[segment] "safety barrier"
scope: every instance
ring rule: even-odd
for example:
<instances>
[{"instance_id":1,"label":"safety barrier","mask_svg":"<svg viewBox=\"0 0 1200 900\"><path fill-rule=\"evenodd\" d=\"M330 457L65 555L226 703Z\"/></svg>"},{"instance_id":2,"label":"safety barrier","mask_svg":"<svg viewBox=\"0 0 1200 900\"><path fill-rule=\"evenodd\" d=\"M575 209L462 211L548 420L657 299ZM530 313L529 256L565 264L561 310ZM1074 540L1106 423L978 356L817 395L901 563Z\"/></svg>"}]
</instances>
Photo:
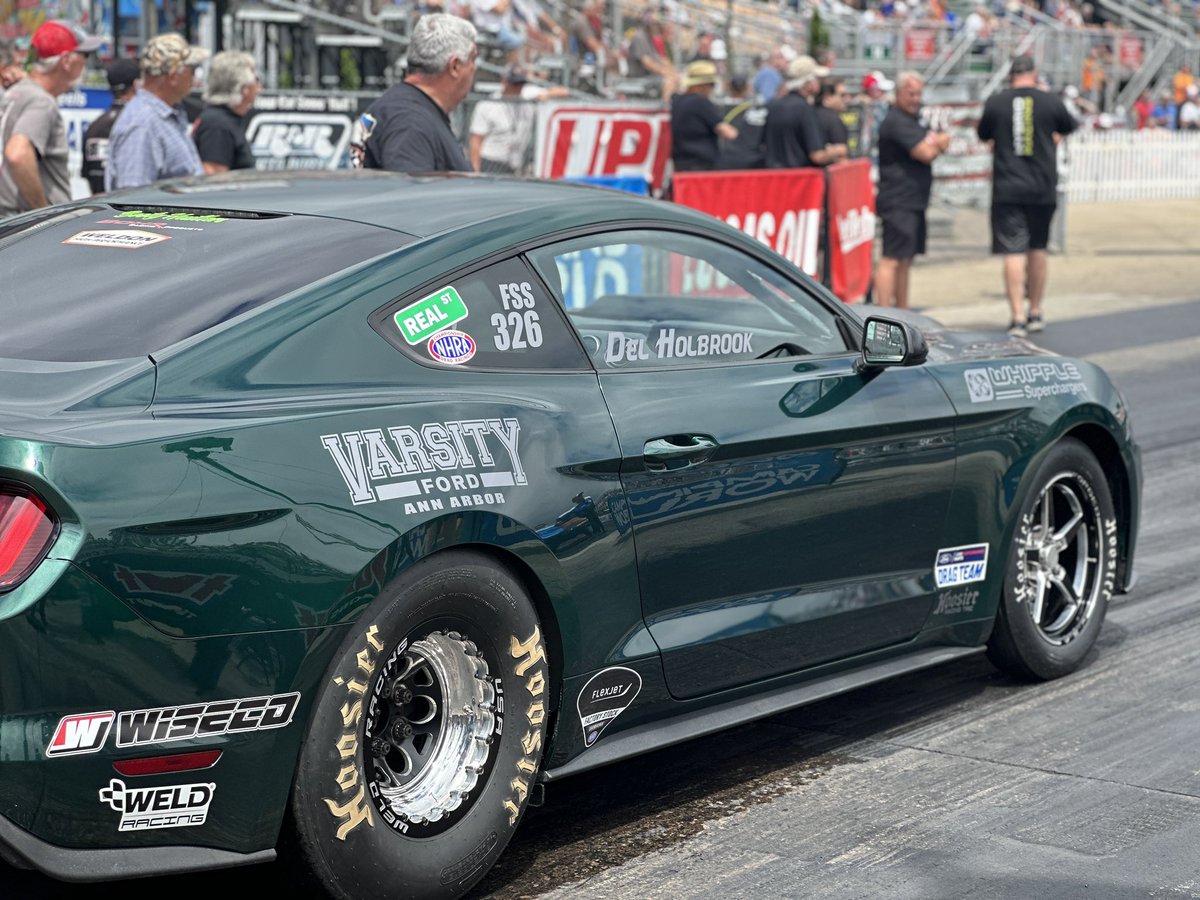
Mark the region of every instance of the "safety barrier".
<instances>
[{"instance_id":1,"label":"safety barrier","mask_svg":"<svg viewBox=\"0 0 1200 900\"><path fill-rule=\"evenodd\" d=\"M1200 197L1200 131L1174 132L1163 129L1137 131L1099 131L1078 133L1070 138L1068 145L1069 159L1067 194L1070 202L1111 201L1157 199L1180 199Z\"/></svg>"}]
</instances>

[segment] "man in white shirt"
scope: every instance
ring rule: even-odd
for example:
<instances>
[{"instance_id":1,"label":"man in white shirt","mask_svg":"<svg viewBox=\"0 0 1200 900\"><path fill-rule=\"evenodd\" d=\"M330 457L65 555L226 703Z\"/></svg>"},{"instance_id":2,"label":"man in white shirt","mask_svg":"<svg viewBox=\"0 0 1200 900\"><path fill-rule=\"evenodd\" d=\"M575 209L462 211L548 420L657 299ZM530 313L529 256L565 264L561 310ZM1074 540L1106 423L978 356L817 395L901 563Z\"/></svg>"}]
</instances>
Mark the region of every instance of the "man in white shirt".
<instances>
[{"instance_id":1,"label":"man in white shirt","mask_svg":"<svg viewBox=\"0 0 1200 900\"><path fill-rule=\"evenodd\" d=\"M569 92L564 88L541 89L528 84L528 74L521 66L513 65L508 68L501 80L500 99L479 101L474 108L471 121L468 155L472 166L476 172L511 175L524 173L526 166L526 156L532 136L536 118L536 101L545 97L566 96Z\"/></svg>"}]
</instances>

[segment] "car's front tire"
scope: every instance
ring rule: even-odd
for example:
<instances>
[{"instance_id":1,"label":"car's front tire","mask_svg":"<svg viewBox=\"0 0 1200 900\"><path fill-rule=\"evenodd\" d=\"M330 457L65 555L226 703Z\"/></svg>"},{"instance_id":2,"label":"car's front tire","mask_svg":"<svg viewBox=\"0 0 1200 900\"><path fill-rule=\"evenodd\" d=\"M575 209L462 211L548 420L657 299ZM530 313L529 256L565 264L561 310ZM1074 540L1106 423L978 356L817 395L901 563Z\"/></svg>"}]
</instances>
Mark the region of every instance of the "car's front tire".
<instances>
[{"instance_id":1,"label":"car's front tire","mask_svg":"<svg viewBox=\"0 0 1200 900\"><path fill-rule=\"evenodd\" d=\"M1117 551L1117 523L1109 484L1094 455L1078 440L1067 438L1052 447L1037 470L1020 510L1013 544L1010 550L996 623L987 647L990 659L1000 668L1019 677L1035 680L1051 680L1076 670L1095 643L1113 593Z\"/></svg>"},{"instance_id":2,"label":"car's front tire","mask_svg":"<svg viewBox=\"0 0 1200 900\"><path fill-rule=\"evenodd\" d=\"M303 747L294 786L291 809L300 860L332 895L347 898L457 898L482 878L506 846L524 810L541 760L551 688L546 649L536 611L517 578L503 566L471 552L449 551L420 562L383 590L344 640L326 676Z\"/></svg>"}]
</instances>

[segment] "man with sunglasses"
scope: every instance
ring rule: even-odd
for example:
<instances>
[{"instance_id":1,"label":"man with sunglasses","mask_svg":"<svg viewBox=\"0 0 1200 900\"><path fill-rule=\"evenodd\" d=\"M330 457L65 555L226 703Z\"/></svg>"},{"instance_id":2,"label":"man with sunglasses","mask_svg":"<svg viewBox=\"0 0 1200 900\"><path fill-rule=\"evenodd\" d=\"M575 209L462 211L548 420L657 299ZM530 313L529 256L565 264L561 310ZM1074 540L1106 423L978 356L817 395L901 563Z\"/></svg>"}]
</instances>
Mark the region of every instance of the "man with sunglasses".
<instances>
[{"instance_id":1,"label":"man with sunglasses","mask_svg":"<svg viewBox=\"0 0 1200 900\"><path fill-rule=\"evenodd\" d=\"M101 41L68 21L55 20L43 23L32 35L31 45L34 58L28 76L13 83L0 102L0 146L3 150L0 162L0 217L71 200L66 130L56 99L78 84L85 68L87 54L98 48Z\"/></svg>"}]
</instances>

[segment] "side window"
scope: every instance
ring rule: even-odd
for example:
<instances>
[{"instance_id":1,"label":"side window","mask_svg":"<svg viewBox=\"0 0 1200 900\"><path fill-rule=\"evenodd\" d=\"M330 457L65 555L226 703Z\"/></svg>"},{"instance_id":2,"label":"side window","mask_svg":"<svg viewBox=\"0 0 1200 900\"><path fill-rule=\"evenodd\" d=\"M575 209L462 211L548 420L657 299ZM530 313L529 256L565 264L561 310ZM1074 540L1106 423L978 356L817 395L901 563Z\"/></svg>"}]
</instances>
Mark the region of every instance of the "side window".
<instances>
[{"instance_id":1,"label":"side window","mask_svg":"<svg viewBox=\"0 0 1200 900\"><path fill-rule=\"evenodd\" d=\"M511 258L396 301L372 316L372 326L406 354L429 365L471 369L505 368L514 369L588 369L588 364L555 299L547 293L544 284L520 258Z\"/></svg>"},{"instance_id":2,"label":"side window","mask_svg":"<svg viewBox=\"0 0 1200 900\"><path fill-rule=\"evenodd\" d=\"M656 367L747 361L770 355L785 356L844 352L847 348L832 312L800 287L743 251L701 237L675 232L627 231L592 235L541 248L528 254L536 270L558 291L559 299L598 369Z\"/></svg>"}]
</instances>

